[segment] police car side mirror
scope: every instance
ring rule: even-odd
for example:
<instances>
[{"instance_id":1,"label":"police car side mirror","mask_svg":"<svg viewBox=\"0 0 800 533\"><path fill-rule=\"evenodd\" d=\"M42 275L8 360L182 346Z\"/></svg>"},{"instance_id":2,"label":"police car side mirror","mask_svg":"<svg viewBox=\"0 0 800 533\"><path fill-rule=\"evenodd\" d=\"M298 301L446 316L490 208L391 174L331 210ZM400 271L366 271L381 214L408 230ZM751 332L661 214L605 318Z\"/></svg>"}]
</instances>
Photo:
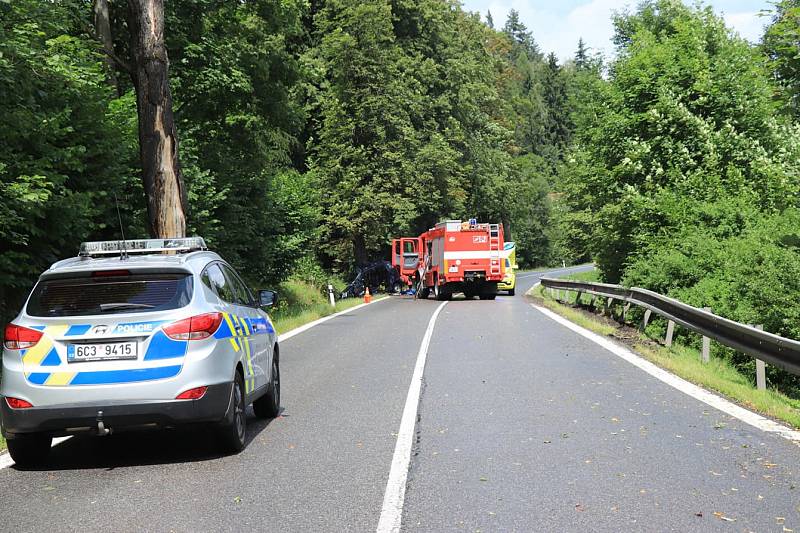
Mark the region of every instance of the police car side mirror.
<instances>
[{"instance_id":1,"label":"police car side mirror","mask_svg":"<svg viewBox=\"0 0 800 533\"><path fill-rule=\"evenodd\" d=\"M278 302L278 295L277 291L265 290L258 291L259 299L259 305L264 308L270 308L275 306Z\"/></svg>"}]
</instances>

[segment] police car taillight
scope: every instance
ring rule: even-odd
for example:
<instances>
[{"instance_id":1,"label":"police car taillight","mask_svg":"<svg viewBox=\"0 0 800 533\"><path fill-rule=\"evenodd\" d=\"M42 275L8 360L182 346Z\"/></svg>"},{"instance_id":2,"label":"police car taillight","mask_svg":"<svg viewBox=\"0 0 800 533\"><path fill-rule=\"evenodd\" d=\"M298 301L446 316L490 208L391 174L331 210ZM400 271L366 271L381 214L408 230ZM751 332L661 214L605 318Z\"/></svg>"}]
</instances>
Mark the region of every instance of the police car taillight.
<instances>
[{"instance_id":1,"label":"police car taillight","mask_svg":"<svg viewBox=\"0 0 800 533\"><path fill-rule=\"evenodd\" d=\"M4 337L4 346L10 350L18 350L31 348L37 344L44 333L40 331L23 327L13 324L9 324L5 326Z\"/></svg>"},{"instance_id":2,"label":"police car taillight","mask_svg":"<svg viewBox=\"0 0 800 533\"><path fill-rule=\"evenodd\" d=\"M222 313L208 313L184 319L163 327L164 333L169 337L175 340L199 340L207 338L214 334L219 327L223 319Z\"/></svg>"},{"instance_id":3,"label":"police car taillight","mask_svg":"<svg viewBox=\"0 0 800 533\"><path fill-rule=\"evenodd\" d=\"M20 399L12 397L6 397L6 402L10 408L15 409L21 409L34 407L30 402Z\"/></svg>"}]
</instances>

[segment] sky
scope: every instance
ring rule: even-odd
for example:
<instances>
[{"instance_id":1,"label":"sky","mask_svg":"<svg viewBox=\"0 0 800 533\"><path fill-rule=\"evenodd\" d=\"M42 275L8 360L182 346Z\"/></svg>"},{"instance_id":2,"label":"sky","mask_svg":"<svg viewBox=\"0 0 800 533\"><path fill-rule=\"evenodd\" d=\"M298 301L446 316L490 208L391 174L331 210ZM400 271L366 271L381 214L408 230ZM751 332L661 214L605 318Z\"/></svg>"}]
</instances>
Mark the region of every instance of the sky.
<instances>
[{"instance_id":1,"label":"sky","mask_svg":"<svg viewBox=\"0 0 800 533\"><path fill-rule=\"evenodd\" d=\"M488 9L491 13L496 27L502 27L510 9L517 9L522 21L532 33L535 40L544 53L554 52L562 61L573 57L580 36L594 52L601 52L608 57L613 56L613 45L610 40L613 34L611 19L613 12L635 7L639 0L462 0L465 10L480 12L484 21ZM760 12L772 8L768 0L710 0L705 3L712 5L715 11L723 16L728 26L750 41L756 42L760 39L764 27L768 22L768 17L759 16Z\"/></svg>"}]
</instances>

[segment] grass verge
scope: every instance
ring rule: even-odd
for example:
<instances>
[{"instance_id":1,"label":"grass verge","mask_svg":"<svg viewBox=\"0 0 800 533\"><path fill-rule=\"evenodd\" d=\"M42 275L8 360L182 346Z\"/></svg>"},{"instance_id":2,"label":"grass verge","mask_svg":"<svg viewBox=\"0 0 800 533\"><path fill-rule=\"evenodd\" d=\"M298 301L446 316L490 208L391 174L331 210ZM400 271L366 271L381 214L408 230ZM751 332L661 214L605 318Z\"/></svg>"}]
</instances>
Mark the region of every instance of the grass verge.
<instances>
[{"instance_id":1,"label":"grass verge","mask_svg":"<svg viewBox=\"0 0 800 533\"><path fill-rule=\"evenodd\" d=\"M740 372L724 359L714 358L707 364L702 363L700 351L675 343L671 348L661 345L657 340L647 337L636 328L623 325L583 309L557 302L546 294L543 287L537 286L528 293L537 303L557 313L567 319L589 330L604 336L610 336L623 343L644 358L682 378L706 389L714 391L745 407L769 417L783 422L800 430L800 400L788 396L778 391L771 389L760 391L755 388L752 379ZM568 293L571 297L574 304L575 293ZM582 273L578 276L587 276L594 273ZM579 279L593 280L590 276Z\"/></svg>"},{"instance_id":2,"label":"grass verge","mask_svg":"<svg viewBox=\"0 0 800 533\"><path fill-rule=\"evenodd\" d=\"M332 307L327 298L320 289L306 282L290 280L281 284L279 288L279 303L277 307L270 315L277 331L281 334L328 315L348 309L364 302L361 298L352 298L336 301L336 306Z\"/></svg>"},{"instance_id":3,"label":"grass verge","mask_svg":"<svg viewBox=\"0 0 800 533\"><path fill-rule=\"evenodd\" d=\"M0 436L0 451L4 451L6 448L6 442L2 436Z\"/></svg>"}]
</instances>

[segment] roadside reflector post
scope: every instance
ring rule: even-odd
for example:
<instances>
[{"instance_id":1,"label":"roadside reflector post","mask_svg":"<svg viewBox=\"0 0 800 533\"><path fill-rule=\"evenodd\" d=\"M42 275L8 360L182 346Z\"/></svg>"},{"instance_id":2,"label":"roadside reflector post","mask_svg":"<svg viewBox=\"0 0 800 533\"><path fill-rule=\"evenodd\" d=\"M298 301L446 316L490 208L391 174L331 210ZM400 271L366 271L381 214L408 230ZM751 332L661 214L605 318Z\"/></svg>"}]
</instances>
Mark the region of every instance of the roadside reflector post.
<instances>
[{"instance_id":1,"label":"roadside reflector post","mask_svg":"<svg viewBox=\"0 0 800 533\"><path fill-rule=\"evenodd\" d=\"M671 347L673 343L673 340L675 324L673 320L669 320L667 325L667 329L665 343L666 347Z\"/></svg>"},{"instance_id":2,"label":"roadside reflector post","mask_svg":"<svg viewBox=\"0 0 800 533\"><path fill-rule=\"evenodd\" d=\"M710 345L711 341L709 337L703 336L702 345L702 363L708 363L710 359ZM703 309L708 312L712 312L710 307L704 307Z\"/></svg>"},{"instance_id":3,"label":"roadside reflector post","mask_svg":"<svg viewBox=\"0 0 800 533\"><path fill-rule=\"evenodd\" d=\"M614 298L610 297L608 297L605 303L604 315L613 316L613 311L612 307L614 300Z\"/></svg>"},{"instance_id":4,"label":"roadside reflector post","mask_svg":"<svg viewBox=\"0 0 800 533\"><path fill-rule=\"evenodd\" d=\"M328 284L328 290L329 300L332 307L335 307L335 303L334 290L332 284Z\"/></svg>"},{"instance_id":5,"label":"roadside reflector post","mask_svg":"<svg viewBox=\"0 0 800 533\"><path fill-rule=\"evenodd\" d=\"M766 389L765 363L763 360L756 358L756 378L757 390L765 391ZM759 330L763 330L763 325L755 325L754 327Z\"/></svg>"},{"instance_id":6,"label":"roadside reflector post","mask_svg":"<svg viewBox=\"0 0 800 533\"><path fill-rule=\"evenodd\" d=\"M641 328L642 331L645 331L649 322L652 312L652 311L648 309L646 310L645 310Z\"/></svg>"}]
</instances>

